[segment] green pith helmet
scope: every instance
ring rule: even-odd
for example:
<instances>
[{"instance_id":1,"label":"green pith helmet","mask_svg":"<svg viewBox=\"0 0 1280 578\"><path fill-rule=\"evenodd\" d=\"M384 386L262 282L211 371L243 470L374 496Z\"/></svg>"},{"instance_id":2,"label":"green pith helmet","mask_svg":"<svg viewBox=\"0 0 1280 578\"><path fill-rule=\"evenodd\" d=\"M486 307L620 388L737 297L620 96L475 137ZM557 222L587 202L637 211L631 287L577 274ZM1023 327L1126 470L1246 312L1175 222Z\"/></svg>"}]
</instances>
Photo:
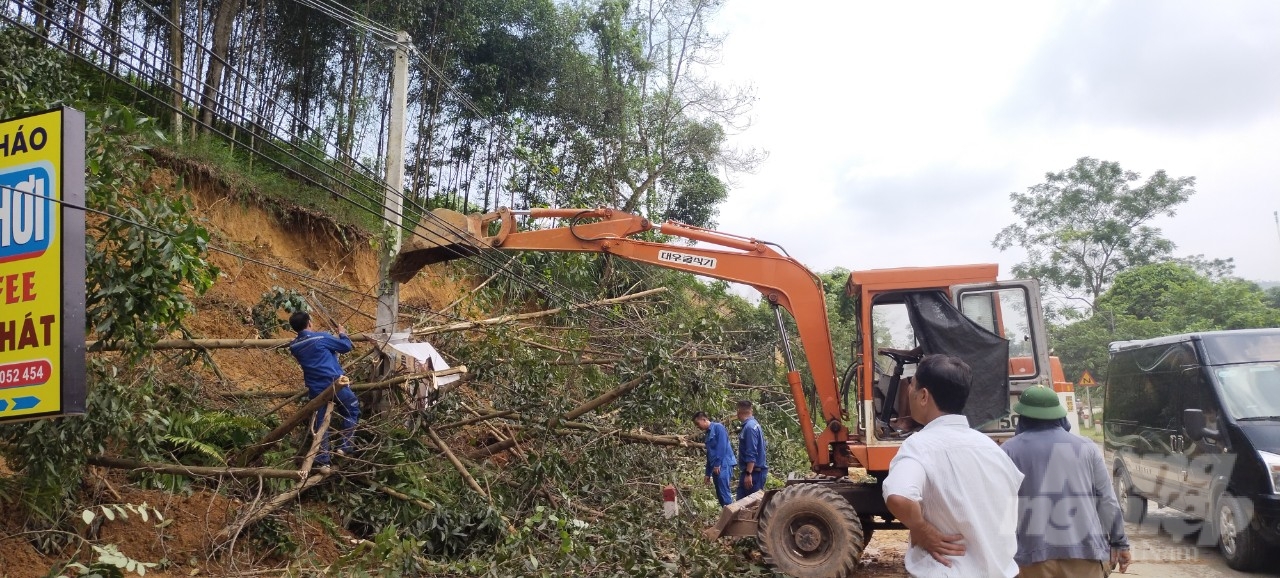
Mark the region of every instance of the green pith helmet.
<instances>
[{"instance_id":1,"label":"green pith helmet","mask_svg":"<svg viewBox=\"0 0 1280 578\"><path fill-rule=\"evenodd\" d=\"M1021 394L1018 402L1013 409L1017 414L1029 418L1047 420L1055 420L1065 417L1067 412L1060 402L1056 392L1050 388L1040 385L1036 385L1029 388Z\"/></svg>"}]
</instances>

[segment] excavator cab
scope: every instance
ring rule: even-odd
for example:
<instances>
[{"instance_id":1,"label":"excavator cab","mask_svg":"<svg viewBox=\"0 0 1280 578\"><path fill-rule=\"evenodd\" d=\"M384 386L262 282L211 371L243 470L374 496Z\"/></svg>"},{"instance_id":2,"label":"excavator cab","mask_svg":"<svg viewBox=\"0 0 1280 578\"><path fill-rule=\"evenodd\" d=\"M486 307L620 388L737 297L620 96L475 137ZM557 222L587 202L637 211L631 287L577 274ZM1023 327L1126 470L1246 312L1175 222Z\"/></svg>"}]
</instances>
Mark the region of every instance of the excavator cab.
<instances>
[{"instance_id":1,"label":"excavator cab","mask_svg":"<svg viewBox=\"0 0 1280 578\"><path fill-rule=\"evenodd\" d=\"M915 365L923 354L946 353L962 357L972 368L975 383L964 412L973 427L1001 438L1015 430L1016 418L1010 411L1013 399L1032 384L1051 385L1051 369L1036 281L995 281L995 265L970 266L852 272L849 289L866 303L862 326L865 332L863 356L875 362L865 364L859 382L866 384L863 400L870 403L860 424L864 442L873 447L880 441L900 441L919 427L906 413L905 391L913 376ZM872 471L880 471L878 459L874 464L862 464ZM988 277L984 282L974 282L974 277Z\"/></svg>"}]
</instances>

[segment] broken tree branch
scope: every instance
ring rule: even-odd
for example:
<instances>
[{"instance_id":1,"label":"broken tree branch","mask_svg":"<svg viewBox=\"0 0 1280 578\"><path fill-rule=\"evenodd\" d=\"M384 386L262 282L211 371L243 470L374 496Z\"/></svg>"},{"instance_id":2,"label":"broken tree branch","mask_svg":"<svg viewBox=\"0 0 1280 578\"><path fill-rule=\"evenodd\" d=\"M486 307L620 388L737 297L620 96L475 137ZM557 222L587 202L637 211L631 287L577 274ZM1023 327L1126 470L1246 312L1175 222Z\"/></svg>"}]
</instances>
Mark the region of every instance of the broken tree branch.
<instances>
[{"instance_id":1,"label":"broken tree branch","mask_svg":"<svg viewBox=\"0 0 1280 578\"><path fill-rule=\"evenodd\" d=\"M421 336L474 329L490 326L551 316L567 311L626 302L668 291L665 286L623 296L530 313L505 315L484 320L459 322L413 330L412 335ZM175 339L158 341L150 347L154 350L183 349L232 349L247 348L270 349L285 346L294 341L293 339ZM90 340L85 342L87 352L118 351L127 349L131 346L126 343L108 343L95 340ZM365 334L356 334L348 336L354 342L380 341L376 336Z\"/></svg>"},{"instance_id":2,"label":"broken tree branch","mask_svg":"<svg viewBox=\"0 0 1280 578\"><path fill-rule=\"evenodd\" d=\"M173 339L157 341L151 348L155 350L194 349L241 349L245 348L270 349L286 346L294 341L293 339ZM111 344L96 340L88 340L85 348L89 352L112 351L121 351L131 348L132 344L123 342ZM373 337L362 334L348 336L354 342L374 341Z\"/></svg>"},{"instance_id":3,"label":"broken tree branch","mask_svg":"<svg viewBox=\"0 0 1280 578\"><path fill-rule=\"evenodd\" d=\"M561 421L557 424L563 429L553 430L558 435L569 435L577 432L567 430L589 431L606 435L613 435L627 441L657 445L682 447L705 448L705 444L689 441L685 436L652 434L633 430L623 430L607 428L591 424L573 421ZM480 414L470 418L434 427L436 431L464 426L483 421L502 418L521 422L525 417L515 410L506 410ZM528 426L518 424L511 424L512 428L523 429Z\"/></svg>"},{"instance_id":4,"label":"broken tree branch","mask_svg":"<svg viewBox=\"0 0 1280 578\"><path fill-rule=\"evenodd\" d=\"M371 487L377 491L379 491L387 495L416 505L425 510L430 510L434 509L434 505L417 498L408 495L376 482L370 481Z\"/></svg>"},{"instance_id":5,"label":"broken tree branch","mask_svg":"<svg viewBox=\"0 0 1280 578\"><path fill-rule=\"evenodd\" d=\"M583 415L611 402L634 389L641 384L651 376L652 371L646 371L638 376L601 395L582 404L563 415L560 419L564 421L572 421Z\"/></svg>"},{"instance_id":6,"label":"broken tree branch","mask_svg":"<svg viewBox=\"0 0 1280 578\"><path fill-rule=\"evenodd\" d=\"M465 467L454 454L448 445L443 442L432 428L427 428L426 432L433 443L440 448L447 458L459 472L470 487L476 492L490 501L492 500L488 493L483 490Z\"/></svg>"},{"instance_id":7,"label":"broken tree branch","mask_svg":"<svg viewBox=\"0 0 1280 578\"><path fill-rule=\"evenodd\" d=\"M143 471L176 475L245 478L276 478L300 480L305 477L301 471L270 468L208 467L200 466L190 466L179 464L150 463L136 460L99 455L94 455L87 458L89 464L105 468L135 471Z\"/></svg>"},{"instance_id":8,"label":"broken tree branch","mask_svg":"<svg viewBox=\"0 0 1280 578\"><path fill-rule=\"evenodd\" d=\"M314 486L326 478L328 474L322 471L307 478L294 488L278 495L267 502L261 508L248 510L239 518L226 526L215 536L215 541L222 542L241 532L246 527L264 518L298 496L307 489Z\"/></svg>"},{"instance_id":9,"label":"broken tree branch","mask_svg":"<svg viewBox=\"0 0 1280 578\"><path fill-rule=\"evenodd\" d=\"M312 443L299 469L305 476L309 474L320 447L324 438L327 434L328 430L334 410L335 403L331 401L327 404L325 415L318 429L312 431Z\"/></svg>"},{"instance_id":10,"label":"broken tree branch","mask_svg":"<svg viewBox=\"0 0 1280 578\"><path fill-rule=\"evenodd\" d=\"M682 436L650 434L632 430L622 430L605 428L580 422L560 422L560 428L551 432L560 436L572 435L585 430L607 436L615 436L625 441L654 445L678 447L705 448L704 444L697 442L691 442ZM513 428L521 429L528 427L520 424L512 424Z\"/></svg>"},{"instance_id":11,"label":"broken tree branch","mask_svg":"<svg viewBox=\"0 0 1280 578\"><path fill-rule=\"evenodd\" d=\"M548 361L547 364L555 366L568 365L572 366L577 365L610 365L625 362L638 362L644 358L638 357L605 357L603 358L589 358L565 360L556 360ZM739 356L738 355L713 355L692 357L683 357L682 360L695 361L747 361L747 358Z\"/></svg>"},{"instance_id":12,"label":"broken tree branch","mask_svg":"<svg viewBox=\"0 0 1280 578\"><path fill-rule=\"evenodd\" d=\"M666 286L609 299L571 305L564 307L529 313L505 315L484 320L459 322L413 330L412 335L417 336L422 336L480 328L490 326L551 316L567 311L572 311L584 308L621 303L649 296L666 292Z\"/></svg>"},{"instance_id":13,"label":"broken tree branch","mask_svg":"<svg viewBox=\"0 0 1280 578\"><path fill-rule=\"evenodd\" d=\"M287 419L279 426L267 434L260 442L243 450L239 457L233 461L241 466L251 463L267 451L269 447L284 437L296 427L312 415L322 406L332 400L339 387L335 379L334 384L324 390Z\"/></svg>"},{"instance_id":14,"label":"broken tree branch","mask_svg":"<svg viewBox=\"0 0 1280 578\"><path fill-rule=\"evenodd\" d=\"M517 411L513 410L502 411L476 415L475 417L465 419L437 426L433 429L440 431L461 427L488 420L497 418L512 417L519 420L519 415Z\"/></svg>"},{"instance_id":15,"label":"broken tree branch","mask_svg":"<svg viewBox=\"0 0 1280 578\"><path fill-rule=\"evenodd\" d=\"M571 421L583 415L615 400L638 386L651 376L652 371L646 371L638 376L601 395L586 402L557 418L553 418L548 425L554 429L558 422ZM479 459L509 450L516 445L518 436L514 436L509 439L501 441L479 448L468 453L467 457L471 459Z\"/></svg>"},{"instance_id":16,"label":"broken tree branch","mask_svg":"<svg viewBox=\"0 0 1280 578\"><path fill-rule=\"evenodd\" d=\"M431 313L432 316L437 317L441 316L446 312L452 309L463 301L481 290L500 275L504 271L500 270L495 272L481 283L466 294L462 295L439 311ZM421 321L425 323L428 317L424 316Z\"/></svg>"},{"instance_id":17,"label":"broken tree branch","mask_svg":"<svg viewBox=\"0 0 1280 578\"><path fill-rule=\"evenodd\" d=\"M299 400L306 394L305 390L297 393L289 397L269 410L265 415L269 416L280 410L286 406Z\"/></svg>"},{"instance_id":18,"label":"broken tree branch","mask_svg":"<svg viewBox=\"0 0 1280 578\"><path fill-rule=\"evenodd\" d=\"M453 375L466 374L468 371L466 366L462 365L439 371L410 374L396 377L381 381L352 384L351 388L353 392L360 392L387 388L410 381L435 377L444 377ZM227 392L220 394L224 397L244 399L262 399L285 398L306 394L305 389L301 392L293 391L273 391ZM465 382L465 378L454 383ZM450 383L446 387L455 385Z\"/></svg>"}]
</instances>

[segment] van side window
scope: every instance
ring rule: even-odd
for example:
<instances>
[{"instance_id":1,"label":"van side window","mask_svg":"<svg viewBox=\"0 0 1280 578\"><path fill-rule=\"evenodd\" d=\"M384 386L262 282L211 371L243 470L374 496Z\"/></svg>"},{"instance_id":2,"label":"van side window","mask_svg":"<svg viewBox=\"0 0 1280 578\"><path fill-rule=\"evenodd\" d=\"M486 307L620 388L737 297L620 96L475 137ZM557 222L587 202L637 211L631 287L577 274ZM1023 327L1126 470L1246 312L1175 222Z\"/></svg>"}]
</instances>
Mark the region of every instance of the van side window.
<instances>
[{"instance_id":1,"label":"van side window","mask_svg":"<svg viewBox=\"0 0 1280 578\"><path fill-rule=\"evenodd\" d=\"M1204 414L1207 428L1221 431L1222 408L1205 367L1187 368L1183 373L1186 386L1184 390L1184 407L1188 409L1200 409Z\"/></svg>"},{"instance_id":2,"label":"van side window","mask_svg":"<svg viewBox=\"0 0 1280 578\"><path fill-rule=\"evenodd\" d=\"M1112 361L1108 375L1108 394L1106 411L1110 419L1128 422L1148 428L1169 429L1179 426L1181 417L1177 406L1177 372L1170 372L1171 366L1163 363L1165 348L1151 349L1147 348L1117 353Z\"/></svg>"},{"instance_id":3,"label":"van side window","mask_svg":"<svg viewBox=\"0 0 1280 578\"><path fill-rule=\"evenodd\" d=\"M1142 399L1142 406L1139 423L1147 427L1159 429L1180 429L1181 417L1177 406L1179 374L1170 372L1149 372L1138 376L1139 392Z\"/></svg>"}]
</instances>

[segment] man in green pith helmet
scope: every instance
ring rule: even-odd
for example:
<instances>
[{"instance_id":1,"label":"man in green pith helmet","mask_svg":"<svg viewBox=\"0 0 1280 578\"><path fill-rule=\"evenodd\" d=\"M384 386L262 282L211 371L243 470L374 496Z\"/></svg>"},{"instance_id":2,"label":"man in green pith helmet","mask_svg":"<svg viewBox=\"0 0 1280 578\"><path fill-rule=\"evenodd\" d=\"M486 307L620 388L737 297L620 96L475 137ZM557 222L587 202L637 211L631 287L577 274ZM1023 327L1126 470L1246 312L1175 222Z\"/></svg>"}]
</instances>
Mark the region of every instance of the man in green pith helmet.
<instances>
[{"instance_id":1,"label":"man in green pith helmet","mask_svg":"<svg viewBox=\"0 0 1280 578\"><path fill-rule=\"evenodd\" d=\"M1019 433L1001 446L1024 475L1019 491L1018 550L1015 559L1024 578L1072 577L1103 578L1117 567L1122 574L1127 571L1131 558L1118 502L1111 485L1102 452L1093 441L1067 432L1061 424L1066 412L1053 389L1034 385L1022 394L1013 411L1020 415ZM1062 512L1070 513L1064 525Z\"/></svg>"}]
</instances>

